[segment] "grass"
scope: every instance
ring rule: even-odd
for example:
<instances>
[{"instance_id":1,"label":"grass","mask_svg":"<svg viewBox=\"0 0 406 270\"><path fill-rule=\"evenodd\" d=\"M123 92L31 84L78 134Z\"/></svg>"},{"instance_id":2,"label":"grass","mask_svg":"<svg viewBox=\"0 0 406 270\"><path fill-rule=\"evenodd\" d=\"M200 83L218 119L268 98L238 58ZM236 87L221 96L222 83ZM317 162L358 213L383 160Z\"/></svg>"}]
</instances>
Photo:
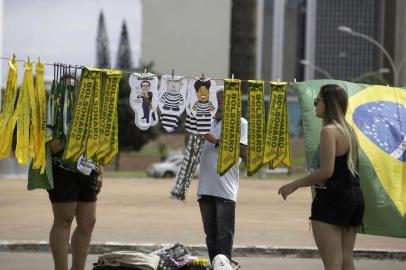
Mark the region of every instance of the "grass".
<instances>
[{"instance_id":1,"label":"grass","mask_svg":"<svg viewBox=\"0 0 406 270\"><path fill-rule=\"evenodd\" d=\"M289 174L283 173L269 173L264 177L263 178L259 175L255 175L251 177L247 176L245 171L241 171L240 174L240 178L244 180L250 181L251 180L260 180L264 181L271 180L295 180L304 176L305 176L305 173L293 173ZM147 173L144 171L110 171L110 170L105 172L105 176L107 177L116 178L143 178L147 177Z\"/></svg>"},{"instance_id":2,"label":"grass","mask_svg":"<svg viewBox=\"0 0 406 270\"><path fill-rule=\"evenodd\" d=\"M108 177L118 178L116 177L124 178L140 178L147 177L147 173L144 171L118 171L110 170L105 172L105 176Z\"/></svg>"}]
</instances>

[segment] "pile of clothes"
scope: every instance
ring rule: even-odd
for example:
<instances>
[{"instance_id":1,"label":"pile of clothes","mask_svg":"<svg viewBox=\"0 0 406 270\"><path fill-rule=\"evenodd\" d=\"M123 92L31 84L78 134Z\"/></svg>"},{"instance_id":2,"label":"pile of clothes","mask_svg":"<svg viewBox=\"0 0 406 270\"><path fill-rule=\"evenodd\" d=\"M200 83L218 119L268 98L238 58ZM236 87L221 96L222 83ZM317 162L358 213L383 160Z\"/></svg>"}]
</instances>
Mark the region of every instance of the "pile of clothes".
<instances>
[{"instance_id":1,"label":"pile of clothes","mask_svg":"<svg viewBox=\"0 0 406 270\"><path fill-rule=\"evenodd\" d=\"M93 270L207 270L212 269L208 260L192 256L191 250L179 243L166 247L160 249L151 253L147 254L141 252L127 251L120 251L104 254L99 257L97 263L94 264Z\"/></svg>"}]
</instances>

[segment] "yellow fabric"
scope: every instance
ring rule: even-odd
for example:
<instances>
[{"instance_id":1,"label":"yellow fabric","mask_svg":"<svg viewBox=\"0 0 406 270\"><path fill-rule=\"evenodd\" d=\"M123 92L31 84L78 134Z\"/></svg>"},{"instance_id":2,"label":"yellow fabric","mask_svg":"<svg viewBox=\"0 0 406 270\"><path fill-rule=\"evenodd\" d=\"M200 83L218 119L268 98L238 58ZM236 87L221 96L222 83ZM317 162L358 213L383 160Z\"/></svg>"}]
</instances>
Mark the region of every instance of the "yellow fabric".
<instances>
[{"instance_id":1,"label":"yellow fabric","mask_svg":"<svg viewBox=\"0 0 406 270\"><path fill-rule=\"evenodd\" d=\"M219 175L223 175L239 160L240 148L240 129L241 107L241 95L240 91L241 85L241 80L224 79L224 100L221 136L219 148L217 171Z\"/></svg>"},{"instance_id":2,"label":"yellow fabric","mask_svg":"<svg viewBox=\"0 0 406 270\"><path fill-rule=\"evenodd\" d=\"M263 164L269 164L271 169L275 168L282 162L289 167L291 166L289 131L287 119L287 103L286 88L287 84L284 82L279 83L275 82L271 82L271 98L268 116L268 120L265 141L265 147Z\"/></svg>"},{"instance_id":3,"label":"yellow fabric","mask_svg":"<svg viewBox=\"0 0 406 270\"><path fill-rule=\"evenodd\" d=\"M38 99L38 127L39 131L38 136L38 154L36 157L38 164L41 169L41 174L45 173L46 163L46 151L45 147L46 137L46 94L44 80L44 63L40 62L36 64L36 77L35 92Z\"/></svg>"},{"instance_id":4,"label":"yellow fabric","mask_svg":"<svg viewBox=\"0 0 406 270\"><path fill-rule=\"evenodd\" d=\"M99 150L97 153L97 160L101 160L111 151L112 151L114 146L110 143L114 140L113 137L113 128L115 120L114 116L117 110L118 93L119 83L122 76L121 71L106 71L106 82L103 88L103 102L101 105L102 110L100 126L100 145Z\"/></svg>"},{"instance_id":5,"label":"yellow fabric","mask_svg":"<svg viewBox=\"0 0 406 270\"><path fill-rule=\"evenodd\" d=\"M101 72L97 72L94 86L93 101L91 108L89 135L87 140L86 153L86 158L91 159L96 154L99 149L100 137L100 107L101 85L102 81L101 80Z\"/></svg>"},{"instance_id":6,"label":"yellow fabric","mask_svg":"<svg viewBox=\"0 0 406 270\"><path fill-rule=\"evenodd\" d=\"M66 149L64 155L64 159L71 159L76 160L84 153L86 146L87 137L88 119L92 101L92 97L94 86L95 80L97 73L84 67L82 71L82 75L80 88L76 103L73 119L67 142Z\"/></svg>"},{"instance_id":7,"label":"yellow fabric","mask_svg":"<svg viewBox=\"0 0 406 270\"><path fill-rule=\"evenodd\" d=\"M7 63L9 64L9 68L6 86L1 113L0 114L0 159L4 158L9 156L11 149L13 133L16 124L17 116L14 112L15 108L14 104L17 97L17 88L18 80L17 82L18 75L17 64L15 60L11 60Z\"/></svg>"},{"instance_id":8,"label":"yellow fabric","mask_svg":"<svg viewBox=\"0 0 406 270\"><path fill-rule=\"evenodd\" d=\"M30 137L33 138L33 136L30 136L30 101L29 92L33 92L34 90L32 71L32 62L25 62L24 67L25 69L24 76L17 104L17 108L15 112L17 119L17 141L15 153L18 163L23 164L27 164L30 158L33 154L33 141L30 142Z\"/></svg>"},{"instance_id":9,"label":"yellow fabric","mask_svg":"<svg viewBox=\"0 0 406 270\"><path fill-rule=\"evenodd\" d=\"M247 168L247 175L250 176L254 175L263 165L264 147L265 118L264 107L264 81L254 80L249 80L248 83L248 145Z\"/></svg>"},{"instance_id":10,"label":"yellow fabric","mask_svg":"<svg viewBox=\"0 0 406 270\"><path fill-rule=\"evenodd\" d=\"M28 85L31 87L28 91L29 95L29 99L31 111L30 140L30 153L34 154L30 156L33 158L33 169L39 169L40 167L39 153L40 145L39 115L39 101L38 96L36 92L36 87L34 87L33 78L31 75L29 78ZM32 71L31 74L32 76ZM31 88L32 85L32 90Z\"/></svg>"},{"instance_id":11,"label":"yellow fabric","mask_svg":"<svg viewBox=\"0 0 406 270\"><path fill-rule=\"evenodd\" d=\"M102 162L104 166L108 165L111 161L117 154L119 150L118 145L118 113L116 109L114 115L114 122L111 139L111 149L109 153L103 158L103 162Z\"/></svg>"}]
</instances>

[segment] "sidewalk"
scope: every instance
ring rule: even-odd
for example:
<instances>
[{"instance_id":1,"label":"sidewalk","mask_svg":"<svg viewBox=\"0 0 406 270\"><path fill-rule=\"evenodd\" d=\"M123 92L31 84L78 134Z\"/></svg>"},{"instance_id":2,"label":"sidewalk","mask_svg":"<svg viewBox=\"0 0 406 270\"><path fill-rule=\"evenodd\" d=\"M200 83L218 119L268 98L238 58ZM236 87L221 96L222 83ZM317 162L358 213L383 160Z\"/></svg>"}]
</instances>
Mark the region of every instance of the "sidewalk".
<instances>
[{"instance_id":1,"label":"sidewalk","mask_svg":"<svg viewBox=\"0 0 406 270\"><path fill-rule=\"evenodd\" d=\"M268 270L272 269L295 270L322 270L323 266L320 259L309 259L287 258L266 258L262 257L254 258L239 257L235 258L241 265L241 270ZM52 255L48 253L0 253L1 270L47 270L53 269ZM405 262L394 261L360 260L355 260L355 268L358 270L405 270ZM97 255L89 255L86 270L92 269L92 263L97 261Z\"/></svg>"},{"instance_id":2,"label":"sidewalk","mask_svg":"<svg viewBox=\"0 0 406 270\"><path fill-rule=\"evenodd\" d=\"M92 242L154 243L158 245L166 243L173 243L180 242L186 245L204 245L204 238L199 209L195 195L197 181L193 181L185 203L168 199L173 180L139 179L112 179L106 178L104 183L102 192L99 197L97 213L97 221ZM284 181L243 180L241 182L237 207L235 244L246 246L254 245L315 247L313 238L309 225L308 218L310 211L311 195L309 189L300 189L284 201L277 195L277 190ZM0 180L0 241L47 241L50 227L52 223L52 214L47 192L42 190L26 191L26 180ZM406 250L406 239L401 239L367 235L359 235L356 244L356 249L391 249ZM315 268L322 269L320 259L260 258L255 258L255 262L273 263L291 261L293 265L297 262L314 262L321 265ZM12 253L9 258L28 258L37 254L39 258L47 258L46 253ZM384 266L387 270L396 269L397 262L385 260L370 264ZM7 253L2 252L0 256L0 262L6 262L5 258ZM267 267L259 269L270 269Z\"/></svg>"}]
</instances>

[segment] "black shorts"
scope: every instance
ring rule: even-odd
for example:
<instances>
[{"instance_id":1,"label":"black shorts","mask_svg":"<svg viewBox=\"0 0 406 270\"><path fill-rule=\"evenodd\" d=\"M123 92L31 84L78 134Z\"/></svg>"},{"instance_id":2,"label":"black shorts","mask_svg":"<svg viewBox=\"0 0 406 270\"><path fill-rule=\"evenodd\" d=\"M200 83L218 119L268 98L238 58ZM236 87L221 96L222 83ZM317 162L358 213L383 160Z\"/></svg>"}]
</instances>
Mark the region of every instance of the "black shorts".
<instances>
[{"instance_id":1,"label":"black shorts","mask_svg":"<svg viewBox=\"0 0 406 270\"><path fill-rule=\"evenodd\" d=\"M93 202L97 200L97 174L94 170L89 176L82 174L78 172L74 172L64 169L57 165L53 165L53 171L54 189L48 191L50 200L52 203L63 202L75 202L79 201L84 202Z\"/></svg>"},{"instance_id":2,"label":"black shorts","mask_svg":"<svg viewBox=\"0 0 406 270\"><path fill-rule=\"evenodd\" d=\"M346 227L351 226L357 227L362 225L363 216L365 207L362 192L359 187L354 187L353 189L341 191L321 190L318 191L313 201L311 211L311 220L316 220L332 224Z\"/></svg>"}]
</instances>

